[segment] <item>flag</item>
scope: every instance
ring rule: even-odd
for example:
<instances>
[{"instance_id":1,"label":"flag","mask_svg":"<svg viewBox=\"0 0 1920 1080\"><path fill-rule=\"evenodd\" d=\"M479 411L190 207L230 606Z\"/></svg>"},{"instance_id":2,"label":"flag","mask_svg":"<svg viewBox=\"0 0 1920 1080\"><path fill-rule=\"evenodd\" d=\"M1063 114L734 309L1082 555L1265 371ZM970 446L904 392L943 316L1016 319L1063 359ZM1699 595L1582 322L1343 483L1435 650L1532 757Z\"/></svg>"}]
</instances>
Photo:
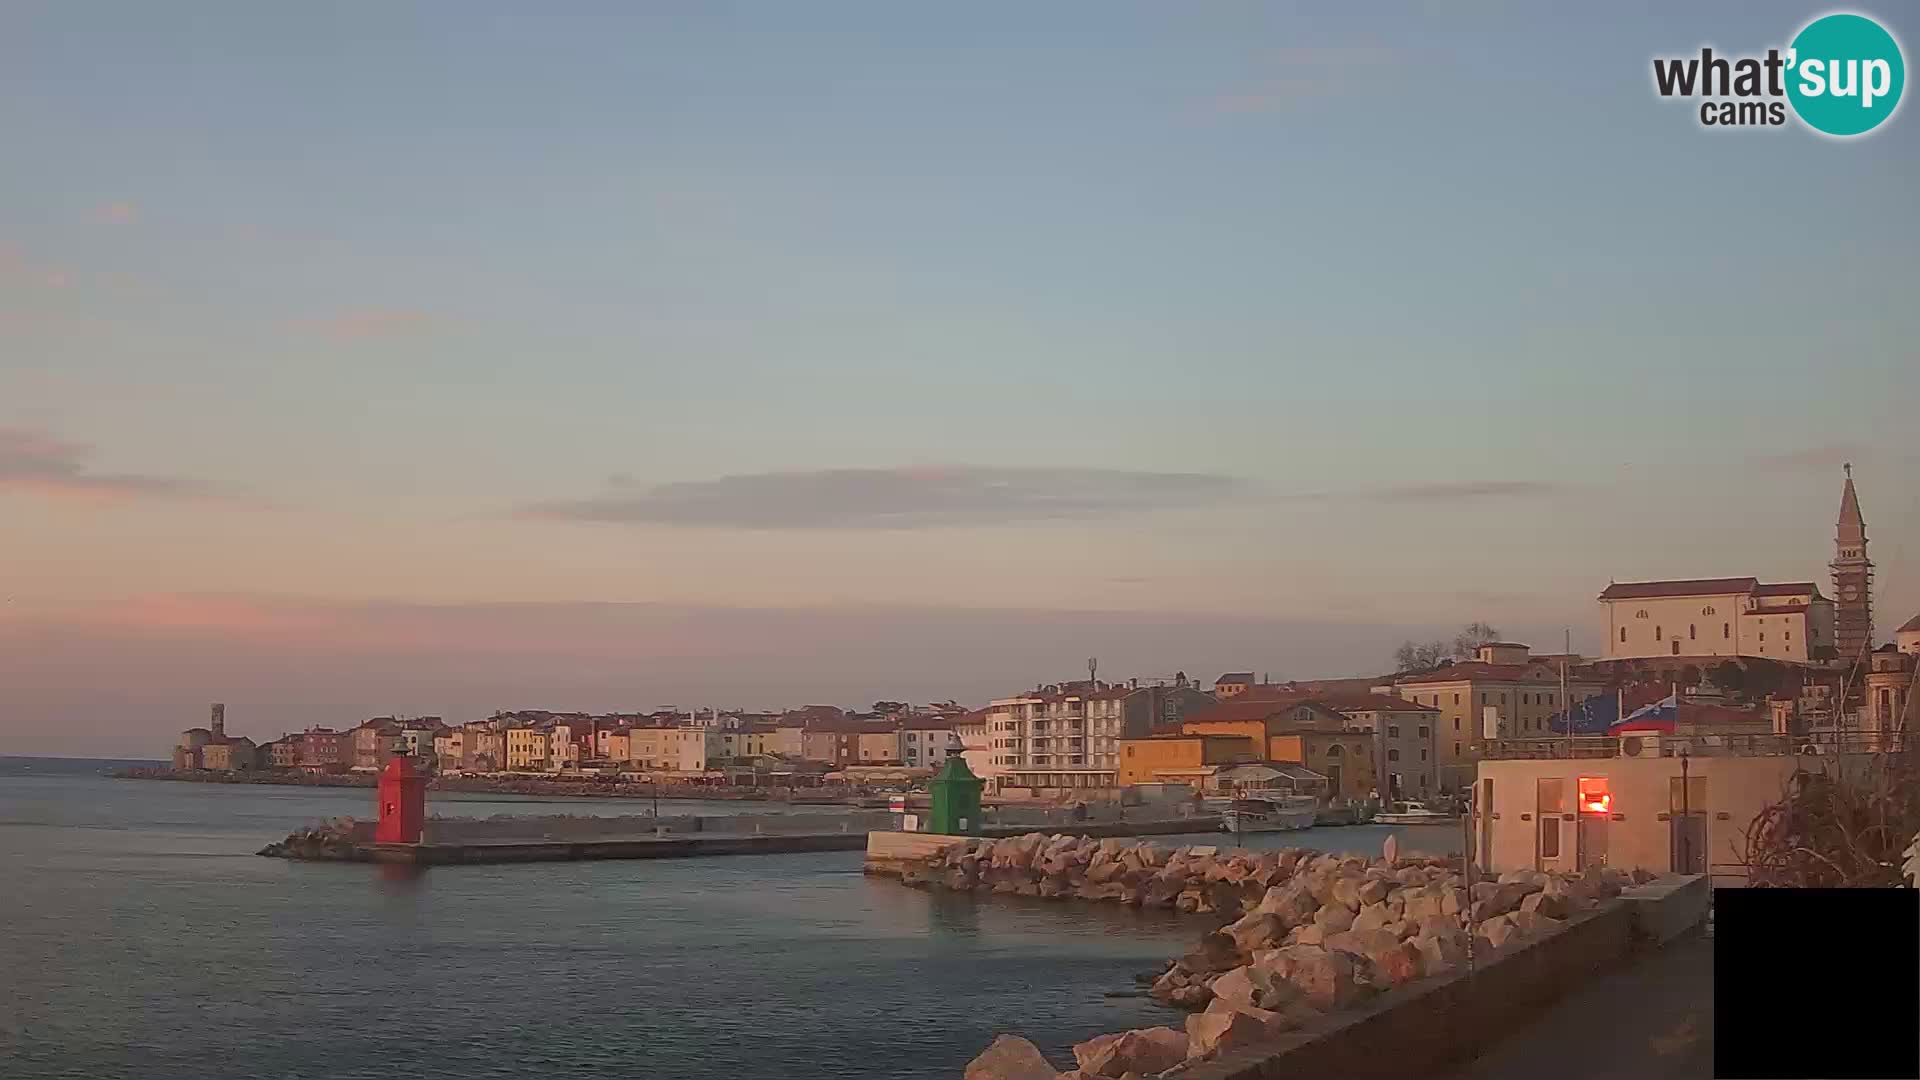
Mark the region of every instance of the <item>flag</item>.
<instances>
[{"instance_id":1,"label":"flag","mask_svg":"<svg viewBox=\"0 0 1920 1080\"><path fill-rule=\"evenodd\" d=\"M1612 725L1610 734L1625 731L1657 731L1672 732L1678 717L1679 705L1678 695L1676 691L1666 697L1634 711Z\"/></svg>"}]
</instances>

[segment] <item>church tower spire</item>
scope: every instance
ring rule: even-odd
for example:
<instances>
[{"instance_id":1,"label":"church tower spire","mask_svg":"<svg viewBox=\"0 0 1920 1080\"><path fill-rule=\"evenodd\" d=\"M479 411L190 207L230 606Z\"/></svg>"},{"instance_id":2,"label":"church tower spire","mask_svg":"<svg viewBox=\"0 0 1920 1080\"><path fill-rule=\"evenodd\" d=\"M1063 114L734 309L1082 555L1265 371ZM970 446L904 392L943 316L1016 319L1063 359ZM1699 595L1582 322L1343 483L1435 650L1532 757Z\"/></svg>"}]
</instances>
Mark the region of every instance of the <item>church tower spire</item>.
<instances>
[{"instance_id":1,"label":"church tower spire","mask_svg":"<svg viewBox=\"0 0 1920 1080\"><path fill-rule=\"evenodd\" d=\"M1860 661L1871 648L1872 636L1871 592L1873 563L1868 559L1866 530L1849 464L1844 467L1846 475L1836 530L1836 556L1830 566L1835 594L1835 645L1840 663L1849 664Z\"/></svg>"}]
</instances>

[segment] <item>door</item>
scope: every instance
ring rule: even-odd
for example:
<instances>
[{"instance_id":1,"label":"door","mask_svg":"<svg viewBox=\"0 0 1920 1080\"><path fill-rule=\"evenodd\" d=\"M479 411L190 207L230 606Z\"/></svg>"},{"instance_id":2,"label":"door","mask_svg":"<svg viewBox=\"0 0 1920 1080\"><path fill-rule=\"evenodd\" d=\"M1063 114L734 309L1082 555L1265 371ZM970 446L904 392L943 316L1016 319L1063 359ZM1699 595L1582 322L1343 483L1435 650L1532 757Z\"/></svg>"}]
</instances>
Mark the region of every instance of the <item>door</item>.
<instances>
[{"instance_id":1,"label":"door","mask_svg":"<svg viewBox=\"0 0 1920 1080\"><path fill-rule=\"evenodd\" d=\"M1535 870L1549 870L1558 868L1562 858L1564 845L1563 820L1567 815L1565 778L1539 778L1536 782L1536 812L1538 820Z\"/></svg>"},{"instance_id":2,"label":"door","mask_svg":"<svg viewBox=\"0 0 1920 1080\"><path fill-rule=\"evenodd\" d=\"M1669 813L1671 864L1672 872L1686 874L1703 874L1707 872L1707 844L1708 814L1706 777L1674 777L1670 782L1670 809Z\"/></svg>"},{"instance_id":3,"label":"door","mask_svg":"<svg viewBox=\"0 0 1920 1080\"><path fill-rule=\"evenodd\" d=\"M1576 804L1576 869L1606 866L1608 854L1608 832L1612 814L1612 806L1609 780L1605 777L1581 777L1577 779Z\"/></svg>"}]
</instances>

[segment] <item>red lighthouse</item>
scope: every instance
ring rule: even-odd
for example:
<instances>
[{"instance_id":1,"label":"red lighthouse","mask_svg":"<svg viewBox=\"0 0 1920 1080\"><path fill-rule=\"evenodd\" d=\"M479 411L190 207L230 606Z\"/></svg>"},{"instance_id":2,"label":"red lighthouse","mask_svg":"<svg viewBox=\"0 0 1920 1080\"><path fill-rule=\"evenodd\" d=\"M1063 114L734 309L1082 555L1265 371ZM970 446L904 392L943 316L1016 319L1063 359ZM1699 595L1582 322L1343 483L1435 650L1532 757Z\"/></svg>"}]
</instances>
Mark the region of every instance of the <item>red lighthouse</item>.
<instances>
[{"instance_id":1,"label":"red lighthouse","mask_svg":"<svg viewBox=\"0 0 1920 1080\"><path fill-rule=\"evenodd\" d=\"M422 837L426 777L417 772L406 757L393 757L381 771L378 783L378 818L375 831L375 842L417 844Z\"/></svg>"}]
</instances>

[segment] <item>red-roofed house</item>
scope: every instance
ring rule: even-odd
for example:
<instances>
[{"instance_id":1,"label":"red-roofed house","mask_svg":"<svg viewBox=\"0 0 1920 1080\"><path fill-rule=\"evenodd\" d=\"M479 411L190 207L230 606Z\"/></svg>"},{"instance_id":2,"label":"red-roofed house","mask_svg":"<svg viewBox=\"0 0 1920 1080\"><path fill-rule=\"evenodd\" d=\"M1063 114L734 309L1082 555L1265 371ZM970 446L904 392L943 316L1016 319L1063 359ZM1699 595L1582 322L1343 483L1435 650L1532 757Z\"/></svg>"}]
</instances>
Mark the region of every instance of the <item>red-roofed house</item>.
<instances>
[{"instance_id":1,"label":"red-roofed house","mask_svg":"<svg viewBox=\"0 0 1920 1080\"><path fill-rule=\"evenodd\" d=\"M1568 705L1562 698L1560 665L1530 658L1524 663L1492 663L1482 660L1456 662L1425 673L1398 676L1385 690L1413 702L1430 706L1438 711L1433 750L1438 764L1438 784L1442 791L1454 791L1473 783L1481 744L1488 737L1525 739L1548 737L1550 717ZM1606 690L1605 683L1576 673L1568 677L1566 697L1577 703Z\"/></svg>"}]
</instances>

